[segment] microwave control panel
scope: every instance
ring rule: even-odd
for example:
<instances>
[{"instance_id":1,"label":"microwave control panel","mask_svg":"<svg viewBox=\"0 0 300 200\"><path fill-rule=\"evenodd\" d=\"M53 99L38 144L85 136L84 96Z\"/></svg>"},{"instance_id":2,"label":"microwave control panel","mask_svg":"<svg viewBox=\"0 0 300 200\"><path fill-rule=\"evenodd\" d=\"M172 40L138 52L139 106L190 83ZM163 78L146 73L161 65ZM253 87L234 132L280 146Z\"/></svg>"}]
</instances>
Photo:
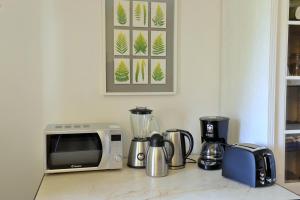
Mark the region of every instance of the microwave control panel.
<instances>
[{"instance_id":1,"label":"microwave control panel","mask_svg":"<svg viewBox=\"0 0 300 200\"><path fill-rule=\"evenodd\" d=\"M122 137L122 132L121 134L120 130L111 130L110 133L111 152L110 161L111 167L114 169L122 168L123 160Z\"/></svg>"}]
</instances>

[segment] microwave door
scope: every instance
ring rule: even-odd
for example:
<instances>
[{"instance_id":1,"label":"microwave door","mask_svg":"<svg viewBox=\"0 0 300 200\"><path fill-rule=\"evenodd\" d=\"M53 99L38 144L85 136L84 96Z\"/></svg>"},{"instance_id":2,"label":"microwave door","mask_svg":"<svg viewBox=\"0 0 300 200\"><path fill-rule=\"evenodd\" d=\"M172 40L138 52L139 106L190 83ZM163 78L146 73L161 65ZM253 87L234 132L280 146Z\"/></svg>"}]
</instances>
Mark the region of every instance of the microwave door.
<instances>
[{"instance_id":1,"label":"microwave door","mask_svg":"<svg viewBox=\"0 0 300 200\"><path fill-rule=\"evenodd\" d=\"M99 166L102 157L103 151L101 140L98 133L78 133L74 134L63 134L47 135L47 169L67 169L74 168L95 167Z\"/></svg>"}]
</instances>

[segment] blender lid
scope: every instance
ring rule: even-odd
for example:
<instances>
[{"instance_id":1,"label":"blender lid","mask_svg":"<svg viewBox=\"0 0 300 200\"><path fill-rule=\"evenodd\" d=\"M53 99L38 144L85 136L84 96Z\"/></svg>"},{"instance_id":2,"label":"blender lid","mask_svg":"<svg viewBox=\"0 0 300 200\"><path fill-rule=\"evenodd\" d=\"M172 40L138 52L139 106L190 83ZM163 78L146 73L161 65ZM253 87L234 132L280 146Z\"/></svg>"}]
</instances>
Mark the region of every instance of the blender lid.
<instances>
[{"instance_id":1,"label":"blender lid","mask_svg":"<svg viewBox=\"0 0 300 200\"><path fill-rule=\"evenodd\" d=\"M135 109L132 109L129 111L133 114L143 114L141 115L146 114L151 114L152 112L152 110L148 109L146 108L148 107L136 107Z\"/></svg>"},{"instance_id":2,"label":"blender lid","mask_svg":"<svg viewBox=\"0 0 300 200\"><path fill-rule=\"evenodd\" d=\"M215 121L219 122L220 121L227 121L230 119L228 117L218 116L208 116L204 117L201 117L200 120L203 121L214 122Z\"/></svg>"}]
</instances>

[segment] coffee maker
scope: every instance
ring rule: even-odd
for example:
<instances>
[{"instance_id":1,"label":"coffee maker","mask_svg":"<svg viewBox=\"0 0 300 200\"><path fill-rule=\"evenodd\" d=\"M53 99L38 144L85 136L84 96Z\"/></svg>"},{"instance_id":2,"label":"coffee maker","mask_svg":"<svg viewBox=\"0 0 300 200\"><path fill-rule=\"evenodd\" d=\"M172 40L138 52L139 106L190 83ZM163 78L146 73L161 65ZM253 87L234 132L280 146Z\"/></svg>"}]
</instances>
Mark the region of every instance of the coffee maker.
<instances>
[{"instance_id":1,"label":"coffee maker","mask_svg":"<svg viewBox=\"0 0 300 200\"><path fill-rule=\"evenodd\" d=\"M159 127L158 123L156 119L152 114L152 110L148 109L145 107L136 107L135 109L131 109L130 112L130 117L131 127L132 133L134 137L131 141L131 143L128 156L128 161L127 165L132 168L145 168L146 166L146 157L147 151L149 147L150 141L149 135L154 131L159 131Z\"/></svg>"},{"instance_id":2,"label":"coffee maker","mask_svg":"<svg viewBox=\"0 0 300 200\"><path fill-rule=\"evenodd\" d=\"M225 117L215 116L210 117L201 117L200 119L201 135L202 147L199 159L198 160L198 166L203 169L208 170L214 170L221 169L222 165L223 154L227 143L228 128L229 118Z\"/></svg>"}]
</instances>

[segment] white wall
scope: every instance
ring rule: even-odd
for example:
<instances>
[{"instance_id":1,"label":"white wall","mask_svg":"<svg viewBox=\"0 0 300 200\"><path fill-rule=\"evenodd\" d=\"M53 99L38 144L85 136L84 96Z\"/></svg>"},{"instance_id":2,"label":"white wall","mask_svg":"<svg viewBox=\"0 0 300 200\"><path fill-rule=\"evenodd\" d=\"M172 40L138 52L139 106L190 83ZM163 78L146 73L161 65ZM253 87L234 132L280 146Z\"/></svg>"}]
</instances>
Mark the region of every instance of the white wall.
<instances>
[{"instance_id":1,"label":"white wall","mask_svg":"<svg viewBox=\"0 0 300 200\"><path fill-rule=\"evenodd\" d=\"M101 5L99 0L55 0L49 1L29 0L25 1L15 0L0 0L0 23L1 31L0 64L2 71L0 78L1 97L0 102L0 117L1 121L0 136L1 168L0 199L32 199L36 191L42 176L42 129L45 123L94 122L117 122L126 130L127 136L125 150L126 154L131 137L129 123L129 109L137 105L146 105L154 110L154 114L160 119L162 130L175 127L190 130L195 138L195 153L200 151L200 138L199 117L205 115L215 115L221 113L231 117L230 138L231 142L249 142L267 144L268 82L270 0L250 0L191 0L179 1L178 42L178 93L173 96L103 96L101 56L102 51L101 36ZM223 53L221 58L220 51L221 47Z\"/></svg>"},{"instance_id":2,"label":"white wall","mask_svg":"<svg viewBox=\"0 0 300 200\"><path fill-rule=\"evenodd\" d=\"M199 117L205 115L216 115L219 111L219 81L221 22L221 0L191 0L179 1L179 13L178 48L180 57L178 59L178 93L174 96L103 96L102 68L100 56L102 51L101 36L101 12L99 0L53 0L44 5L44 40L44 63L45 68L44 75L46 110L45 115L47 123L82 122L117 122L127 131L126 154L128 150L128 143L131 138L129 123L129 114L128 110L137 105L145 105L154 109L154 114L160 119L162 130L175 127L190 130L196 139L195 152L200 152L200 132Z\"/></svg>"},{"instance_id":3,"label":"white wall","mask_svg":"<svg viewBox=\"0 0 300 200\"><path fill-rule=\"evenodd\" d=\"M28 0L24 1L16 0L2 0L0 8L0 66L1 70L0 77L0 122L1 120L0 132L0 199L7 200L29 200L33 199L42 178L43 173L42 162L42 149L41 145L42 137L42 78L40 32L40 0Z\"/></svg>"},{"instance_id":4,"label":"white wall","mask_svg":"<svg viewBox=\"0 0 300 200\"><path fill-rule=\"evenodd\" d=\"M268 130L269 74L270 45L271 9L271 0L223 0L222 43L222 59L221 82L221 113L231 117L230 128L230 142L245 142L268 145Z\"/></svg>"}]
</instances>

